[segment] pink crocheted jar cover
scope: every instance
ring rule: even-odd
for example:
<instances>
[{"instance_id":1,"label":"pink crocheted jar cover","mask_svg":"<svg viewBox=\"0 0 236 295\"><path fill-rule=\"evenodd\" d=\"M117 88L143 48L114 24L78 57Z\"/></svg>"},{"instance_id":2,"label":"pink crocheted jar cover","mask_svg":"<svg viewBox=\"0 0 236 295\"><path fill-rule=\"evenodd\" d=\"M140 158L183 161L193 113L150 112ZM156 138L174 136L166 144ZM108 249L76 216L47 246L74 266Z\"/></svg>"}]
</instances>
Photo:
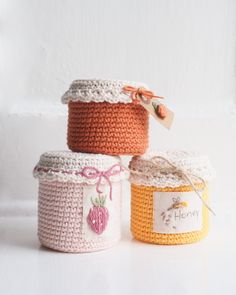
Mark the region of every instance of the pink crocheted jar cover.
<instances>
[{"instance_id":1,"label":"pink crocheted jar cover","mask_svg":"<svg viewBox=\"0 0 236 295\"><path fill-rule=\"evenodd\" d=\"M95 238L87 238L83 230L83 200L86 196L83 195L83 186L80 184L68 182L57 182L59 181L49 182L40 180L39 183L38 230L39 239L42 245L59 251L68 252L93 252L111 247L119 241L120 237L120 195L114 195L113 198L119 198L118 202L114 202L114 211L117 216L112 220L116 220L109 226L112 226L112 235L107 236L99 235Z\"/></svg>"}]
</instances>

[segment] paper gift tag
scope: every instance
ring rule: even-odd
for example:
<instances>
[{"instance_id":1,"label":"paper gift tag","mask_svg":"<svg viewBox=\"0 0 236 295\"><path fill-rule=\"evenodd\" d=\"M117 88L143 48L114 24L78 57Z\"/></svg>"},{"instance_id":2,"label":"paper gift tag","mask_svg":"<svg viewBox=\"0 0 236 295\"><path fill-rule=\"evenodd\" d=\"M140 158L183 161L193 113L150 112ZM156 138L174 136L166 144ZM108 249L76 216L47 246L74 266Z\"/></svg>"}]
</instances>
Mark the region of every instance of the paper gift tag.
<instances>
[{"instance_id":1,"label":"paper gift tag","mask_svg":"<svg viewBox=\"0 0 236 295\"><path fill-rule=\"evenodd\" d=\"M168 129L170 129L173 122L174 117L174 113L164 105L161 103L159 99L154 98L145 100L146 99L141 98L140 100L140 104L155 118L158 122ZM157 115L156 110L158 107L162 107L160 106L164 106L165 110L165 114L166 113L164 118L161 118L161 117Z\"/></svg>"},{"instance_id":2,"label":"paper gift tag","mask_svg":"<svg viewBox=\"0 0 236 295\"><path fill-rule=\"evenodd\" d=\"M153 232L165 234L171 234L184 233L202 230L203 217L202 204L201 200L197 197L195 191L191 191L187 192L153 192Z\"/></svg>"}]
</instances>

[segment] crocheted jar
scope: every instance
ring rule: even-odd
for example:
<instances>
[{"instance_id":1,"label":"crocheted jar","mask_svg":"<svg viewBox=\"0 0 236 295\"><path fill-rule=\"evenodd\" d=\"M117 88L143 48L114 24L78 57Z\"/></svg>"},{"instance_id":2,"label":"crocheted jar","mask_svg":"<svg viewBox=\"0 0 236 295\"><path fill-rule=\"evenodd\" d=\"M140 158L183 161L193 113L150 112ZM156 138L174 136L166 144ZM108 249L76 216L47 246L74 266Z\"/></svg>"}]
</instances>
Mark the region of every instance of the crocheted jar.
<instances>
[{"instance_id":1,"label":"crocheted jar","mask_svg":"<svg viewBox=\"0 0 236 295\"><path fill-rule=\"evenodd\" d=\"M98 153L112 155L141 155L146 151L148 144L148 125L149 127L148 112L140 105L134 103L129 93L123 91L123 87L127 85L138 87L147 87L143 84L130 82L111 80L75 80L71 85L68 91L62 96L62 103L68 103L68 127L67 140L68 146L72 151L77 152Z\"/></svg>"},{"instance_id":2,"label":"crocheted jar","mask_svg":"<svg viewBox=\"0 0 236 295\"><path fill-rule=\"evenodd\" d=\"M46 152L41 156L39 161L34 170L34 177L39 179L38 220L38 234L41 244L47 247L57 250L67 252L87 252L96 251L108 248L114 245L120 238L120 220L121 198L121 180L128 178L127 172L121 165L119 157L110 156L95 154L75 153L68 151L55 152Z\"/></svg>"},{"instance_id":3,"label":"crocheted jar","mask_svg":"<svg viewBox=\"0 0 236 295\"><path fill-rule=\"evenodd\" d=\"M208 233L208 226L209 212L210 208L207 204L208 198L208 181L213 177L213 172L207 157L191 152L177 151L173 152L168 151L146 154L142 156L133 157L130 163L131 201L131 232L136 239L149 243L167 245L184 244L196 242L205 237Z\"/></svg>"}]
</instances>

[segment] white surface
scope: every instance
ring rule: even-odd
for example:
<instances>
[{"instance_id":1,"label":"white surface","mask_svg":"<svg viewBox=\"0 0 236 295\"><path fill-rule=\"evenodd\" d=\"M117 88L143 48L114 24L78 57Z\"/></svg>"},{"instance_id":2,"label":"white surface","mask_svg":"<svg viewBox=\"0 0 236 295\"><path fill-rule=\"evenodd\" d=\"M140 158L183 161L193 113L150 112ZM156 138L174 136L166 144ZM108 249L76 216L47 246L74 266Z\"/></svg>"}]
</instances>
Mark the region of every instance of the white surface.
<instances>
[{"instance_id":1,"label":"white surface","mask_svg":"<svg viewBox=\"0 0 236 295\"><path fill-rule=\"evenodd\" d=\"M129 225L125 222L123 228L123 236L121 242L114 248L100 252L88 254L64 254L48 250L39 246L36 234L36 219L31 217L19 218L0 218L0 293L6 295L48 295L55 294L59 295L70 294L89 295L93 294L126 295L134 294L187 295L206 295L233 294L236 287L234 267L236 262L235 251L235 240L233 236L235 229L235 223L233 219L234 208L222 205L215 207L218 214L213 220L212 228L209 236L200 243L182 246L158 246L141 243L132 239L128 229Z\"/></svg>"}]
</instances>

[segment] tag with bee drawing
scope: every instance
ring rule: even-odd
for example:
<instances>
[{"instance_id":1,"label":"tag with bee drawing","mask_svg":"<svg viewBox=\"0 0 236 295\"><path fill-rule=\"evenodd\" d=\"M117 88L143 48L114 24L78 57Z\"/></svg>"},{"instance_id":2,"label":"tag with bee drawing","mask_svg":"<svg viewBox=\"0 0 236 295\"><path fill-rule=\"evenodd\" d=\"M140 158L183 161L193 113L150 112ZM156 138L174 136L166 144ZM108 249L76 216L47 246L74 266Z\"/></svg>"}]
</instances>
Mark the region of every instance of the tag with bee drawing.
<instances>
[{"instance_id":1,"label":"tag with bee drawing","mask_svg":"<svg viewBox=\"0 0 236 295\"><path fill-rule=\"evenodd\" d=\"M199 230L201 230L202 224L202 205L201 201L196 196L194 192L154 192L153 199L153 231L159 233L181 233Z\"/></svg>"}]
</instances>

